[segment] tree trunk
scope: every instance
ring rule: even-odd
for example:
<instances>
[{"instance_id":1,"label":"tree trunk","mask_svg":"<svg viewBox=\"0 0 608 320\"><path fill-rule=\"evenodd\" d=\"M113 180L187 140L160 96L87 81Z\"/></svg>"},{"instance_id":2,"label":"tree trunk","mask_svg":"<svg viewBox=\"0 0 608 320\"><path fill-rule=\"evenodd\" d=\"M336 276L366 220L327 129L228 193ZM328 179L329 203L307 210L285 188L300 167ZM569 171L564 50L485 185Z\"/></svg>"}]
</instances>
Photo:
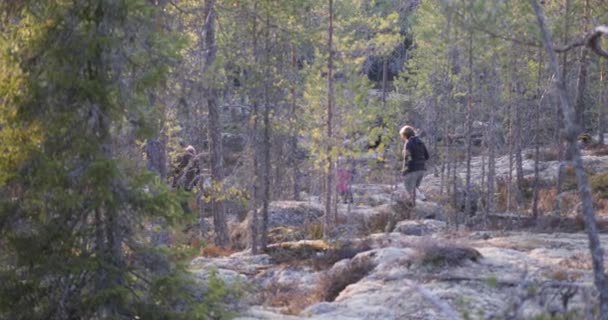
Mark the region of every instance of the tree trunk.
<instances>
[{"instance_id":1,"label":"tree trunk","mask_svg":"<svg viewBox=\"0 0 608 320\"><path fill-rule=\"evenodd\" d=\"M449 182L450 176L450 172L452 160L451 148L450 138L449 134L451 129L450 127L451 123L450 115L452 96L451 92L452 88L451 75L451 65L452 61L451 56L451 18L448 14L445 32L446 42L448 44L448 48L445 59L446 59L445 79L443 89L445 92L445 97L443 102L444 116L443 118L445 131L443 139L443 143L441 171L441 180L440 191L443 195L444 188L449 195L451 187Z\"/></svg>"},{"instance_id":2,"label":"tree trunk","mask_svg":"<svg viewBox=\"0 0 608 320\"><path fill-rule=\"evenodd\" d=\"M587 51L586 47L582 47L580 53L577 86L575 106L576 122L579 132L585 132L585 121L584 117L585 107L585 99L587 80L587 63L588 65ZM589 23L588 24L589 15L589 1L585 0L583 24L583 30L587 30Z\"/></svg>"},{"instance_id":3,"label":"tree trunk","mask_svg":"<svg viewBox=\"0 0 608 320\"><path fill-rule=\"evenodd\" d=\"M388 63L388 57L384 57L383 59L382 78L382 102L383 106L386 106L387 87L387 83Z\"/></svg>"},{"instance_id":4,"label":"tree trunk","mask_svg":"<svg viewBox=\"0 0 608 320\"><path fill-rule=\"evenodd\" d=\"M333 0L329 0L329 12L328 39L327 43L328 51L328 62L327 83L328 87L327 108L327 133L326 162L327 168L326 172L325 217L324 236L327 238L332 225L331 217L332 201L331 201L334 188L333 181L333 169L332 144L333 134L332 129L333 107L333 27Z\"/></svg>"},{"instance_id":5,"label":"tree trunk","mask_svg":"<svg viewBox=\"0 0 608 320\"><path fill-rule=\"evenodd\" d=\"M515 105L515 127L514 134L515 156L516 176L517 192L516 197L518 201L518 204L521 203L522 197L524 190L524 177L523 168L522 145L522 139L521 135L523 128L522 117L521 112L522 112L521 108L517 102Z\"/></svg>"},{"instance_id":6,"label":"tree trunk","mask_svg":"<svg viewBox=\"0 0 608 320\"><path fill-rule=\"evenodd\" d=\"M598 100L599 100L598 107L598 142L603 145L605 143L604 139L605 125L605 115L604 111L605 105L604 80L606 76L605 71L605 65L604 61L600 60L599 62L600 66L600 80Z\"/></svg>"},{"instance_id":7,"label":"tree trunk","mask_svg":"<svg viewBox=\"0 0 608 320\"><path fill-rule=\"evenodd\" d=\"M157 173L161 179L161 180L165 180L167 177L167 163L166 150L164 142L160 137L155 137L147 140L145 147L145 150L147 162L147 168L151 171Z\"/></svg>"},{"instance_id":8,"label":"tree trunk","mask_svg":"<svg viewBox=\"0 0 608 320\"><path fill-rule=\"evenodd\" d=\"M512 107L512 101L508 108L508 126L509 130L508 137L508 165L509 169L507 173L506 186L505 184L506 190L506 211L509 212L511 211L511 205L512 191L511 184L512 186L513 166L513 126Z\"/></svg>"},{"instance_id":9,"label":"tree trunk","mask_svg":"<svg viewBox=\"0 0 608 320\"><path fill-rule=\"evenodd\" d=\"M575 116L568 93L561 74L552 42L550 32L546 26L545 18L542 9L537 0L531 0L538 22L541 32L544 46L549 56L552 71L555 75L555 84L560 100L566 124L566 138L573 147L573 157L576 174L577 183L581 200L586 232L589 240L589 245L591 253L594 273L594 281L599 293L600 313L601 319L608 319L608 288L606 281L604 270L603 251L599 239L592 198L587 175L584 169L581 154L576 141Z\"/></svg>"},{"instance_id":10,"label":"tree trunk","mask_svg":"<svg viewBox=\"0 0 608 320\"><path fill-rule=\"evenodd\" d=\"M250 188L251 192L249 205L252 218L250 223L251 237L251 244L252 254L258 254L259 227L258 202L259 193L258 186L259 171L258 156L259 145L258 147L258 119L259 109L255 85L251 89L252 101L252 110L250 116L250 135L251 171ZM258 2L254 2L253 29L252 33L253 47L253 55L254 65L258 65L257 16L257 6Z\"/></svg>"},{"instance_id":11,"label":"tree trunk","mask_svg":"<svg viewBox=\"0 0 608 320\"><path fill-rule=\"evenodd\" d=\"M467 102L466 111L466 180L464 188L465 194L465 214L467 218L472 214L472 208L471 203L472 199L471 194L471 169L472 147L472 121L473 113L472 109L473 99L473 79L474 75L473 64L473 33L472 28L469 31L468 56L468 69L469 67L468 84ZM471 8L467 9L471 11Z\"/></svg>"},{"instance_id":12,"label":"tree trunk","mask_svg":"<svg viewBox=\"0 0 608 320\"><path fill-rule=\"evenodd\" d=\"M223 165L222 146L220 117L216 91L208 82L206 88L208 115L208 134L210 159L212 183L213 187L211 201L211 207L214 223L216 245L223 247L227 246L229 243L228 233L223 203L218 197L221 192L223 179ZM204 8L204 15L205 19L204 28L204 37L206 54L203 69L203 75L206 75L216 58L217 48L215 41L215 0L206 0Z\"/></svg>"},{"instance_id":13,"label":"tree trunk","mask_svg":"<svg viewBox=\"0 0 608 320\"><path fill-rule=\"evenodd\" d=\"M251 131L250 142L251 164L251 193L249 205L252 218L250 226L251 234L251 240L252 254L258 254L259 224L258 204L259 192L258 181L259 175L258 152L259 148L258 141L258 103L254 100L252 104L252 110L250 118L250 125Z\"/></svg>"},{"instance_id":14,"label":"tree trunk","mask_svg":"<svg viewBox=\"0 0 608 320\"><path fill-rule=\"evenodd\" d=\"M292 194L293 200L298 201L300 196L299 175L298 158L297 153L298 143L297 134L298 136L296 116L297 112L297 98L296 94L297 80L297 61L295 44L291 43L291 65L292 71L290 93L291 97L290 120L290 143L289 162L292 172L293 181Z\"/></svg>"},{"instance_id":15,"label":"tree trunk","mask_svg":"<svg viewBox=\"0 0 608 320\"><path fill-rule=\"evenodd\" d=\"M554 140L558 143L558 160L559 162L557 175L556 192L557 195L561 194L564 177L565 164L563 163L566 151L565 152L564 140L562 136L563 130L564 117L562 109L559 105L556 104L556 136ZM568 43L569 39L570 13L570 7L571 0L565 0L565 20L563 38L563 43ZM565 51L562 56L562 81L564 81L564 87L566 84L567 75L568 69L568 51ZM558 198L556 202L555 210L560 217L561 215L561 198Z\"/></svg>"},{"instance_id":16,"label":"tree trunk","mask_svg":"<svg viewBox=\"0 0 608 320\"><path fill-rule=\"evenodd\" d=\"M534 167L534 179L533 200L532 209L534 221L538 218L539 214L538 209L540 180L540 171L539 167L540 157L540 123L542 100L543 99L541 86L542 76L543 61L542 48L539 48L538 56L539 56L538 60L539 62L537 80L537 105L535 115L535 129L534 142L535 146Z\"/></svg>"},{"instance_id":17,"label":"tree trunk","mask_svg":"<svg viewBox=\"0 0 608 320\"><path fill-rule=\"evenodd\" d=\"M523 96L520 83L517 77L518 64L517 55L519 48L515 45L512 46L513 52L511 65L512 67L512 91L515 95L514 101L512 101L510 120L510 128L511 150L508 152L514 152L516 188L515 191L516 207L519 208L519 204L523 201L522 196L524 187L523 182L524 184L522 149L522 144L521 133L523 129L522 126L521 103L524 103L517 98ZM511 191L511 184L509 184L509 188Z\"/></svg>"},{"instance_id":18,"label":"tree trunk","mask_svg":"<svg viewBox=\"0 0 608 320\"><path fill-rule=\"evenodd\" d=\"M490 113L488 140L489 147L488 154L488 171L487 184L486 215L485 219L487 220L489 214L493 212L494 208L495 180L495 168L496 136L495 127L496 109L500 106L497 84L493 83L491 86L491 93L492 101ZM496 74L495 69L492 74ZM495 80L498 77L494 76Z\"/></svg>"},{"instance_id":19,"label":"tree trunk","mask_svg":"<svg viewBox=\"0 0 608 320\"><path fill-rule=\"evenodd\" d=\"M492 80L488 87L488 92L490 99L489 122L487 135L484 139L488 145L488 164L486 186L487 191L485 201L486 202L484 216L484 221L487 221L490 213L494 212L495 181L496 163L496 133L495 129L496 125L496 110L500 107L499 93L499 82L498 84L499 75L497 71L498 59L496 55L492 55L492 64L489 68L489 75Z\"/></svg>"},{"instance_id":20,"label":"tree trunk","mask_svg":"<svg viewBox=\"0 0 608 320\"><path fill-rule=\"evenodd\" d=\"M272 79L270 72L270 57L271 53L270 46L270 14L267 10L265 37L265 65L263 69L265 73L264 77L263 92L264 96L263 129L263 162L262 181L263 185L262 210L262 225L260 233L261 239L261 245L262 251L266 251L268 242L267 236L268 226L268 214L270 199L270 185L271 163L270 150L271 146L270 135L270 110L269 87L269 83Z\"/></svg>"},{"instance_id":21,"label":"tree trunk","mask_svg":"<svg viewBox=\"0 0 608 320\"><path fill-rule=\"evenodd\" d=\"M585 96L587 81L587 66L588 62L587 55L587 49L582 47L579 62L579 67L577 85L577 92L575 105L576 123L578 132L585 132L585 121L584 117L585 107Z\"/></svg>"},{"instance_id":22,"label":"tree trunk","mask_svg":"<svg viewBox=\"0 0 608 320\"><path fill-rule=\"evenodd\" d=\"M165 130L161 129L161 132L158 136L148 139L145 146L145 150L147 162L147 169L153 172L156 172L163 181L167 178L167 164L166 141L165 136L162 132ZM149 97L150 101L150 105L155 105L156 101L156 95L150 92ZM160 121L160 127L163 128L165 124L164 119L165 111L163 107L162 113L163 117Z\"/></svg>"}]
</instances>

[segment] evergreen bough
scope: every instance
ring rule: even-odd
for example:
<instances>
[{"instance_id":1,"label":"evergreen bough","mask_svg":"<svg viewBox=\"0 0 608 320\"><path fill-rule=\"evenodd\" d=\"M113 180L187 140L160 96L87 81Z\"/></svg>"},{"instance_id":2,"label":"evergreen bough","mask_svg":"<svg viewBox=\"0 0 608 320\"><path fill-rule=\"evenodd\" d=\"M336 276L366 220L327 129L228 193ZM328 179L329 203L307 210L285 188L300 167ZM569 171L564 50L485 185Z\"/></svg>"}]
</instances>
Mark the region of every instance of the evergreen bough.
<instances>
[{"instance_id":1,"label":"evergreen bough","mask_svg":"<svg viewBox=\"0 0 608 320\"><path fill-rule=\"evenodd\" d=\"M141 226L152 217L174 218L180 211L177 199L155 175L148 172L139 163L135 140L155 131L153 120L156 109L148 95L168 71L171 61L177 59L180 41L165 32L161 24L161 8L143 0L25 1L0 1L0 202L0 319L204 319L223 314L197 294L187 278L187 273L160 250L149 247L141 236ZM209 296L215 301L225 290L215 283Z\"/></svg>"}]
</instances>

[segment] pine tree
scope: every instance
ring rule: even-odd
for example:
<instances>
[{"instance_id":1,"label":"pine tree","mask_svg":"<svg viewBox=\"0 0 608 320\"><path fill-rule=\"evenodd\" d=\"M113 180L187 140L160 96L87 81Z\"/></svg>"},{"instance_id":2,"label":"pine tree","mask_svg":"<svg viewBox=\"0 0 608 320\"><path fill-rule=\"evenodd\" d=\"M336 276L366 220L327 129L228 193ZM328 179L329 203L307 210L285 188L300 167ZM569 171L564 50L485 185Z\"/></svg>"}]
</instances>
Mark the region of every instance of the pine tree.
<instances>
[{"instance_id":1,"label":"pine tree","mask_svg":"<svg viewBox=\"0 0 608 320\"><path fill-rule=\"evenodd\" d=\"M0 319L129 319L208 318L210 306L192 304L194 298L179 270L160 250L150 248L142 237L140 227L151 215L172 219L178 211L177 202L160 180L146 170L134 140L158 130L147 125L156 111L145 93L161 80L168 70L167 61L177 56L180 41L167 41L169 36L158 32L154 21L161 9L143 1L100 0L96 1L22 1L16 4L2 2L0 11L6 13L2 21L3 36L0 40L0 64L3 68L0 87L0 145L3 150L0 160L0 294Z\"/></svg>"}]
</instances>

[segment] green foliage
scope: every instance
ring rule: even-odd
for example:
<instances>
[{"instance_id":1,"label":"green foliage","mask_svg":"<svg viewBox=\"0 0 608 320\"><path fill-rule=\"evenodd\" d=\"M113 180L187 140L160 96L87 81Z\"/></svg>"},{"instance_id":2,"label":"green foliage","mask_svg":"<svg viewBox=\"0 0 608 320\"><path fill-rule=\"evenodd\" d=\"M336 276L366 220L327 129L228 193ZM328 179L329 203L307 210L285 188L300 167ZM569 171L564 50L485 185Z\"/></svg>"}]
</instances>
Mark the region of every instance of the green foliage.
<instances>
[{"instance_id":1,"label":"green foliage","mask_svg":"<svg viewBox=\"0 0 608 320\"><path fill-rule=\"evenodd\" d=\"M216 283L208 303L193 294L183 269L160 253L148 250L140 229L151 216L173 221L181 211L178 200L158 178L148 172L132 158L134 138L158 129L150 120L156 112L156 106L150 103L148 91L162 81L170 68L166 62L178 57L181 41L156 27L161 9L143 0L126 1L67 2L63 1L22 1L7 9L11 18L1 21L0 60L3 70L0 76L0 146L3 152L0 158L0 282L0 319L133 319L208 319L211 315L199 312L201 302L210 310L221 296L221 286Z\"/></svg>"},{"instance_id":2,"label":"green foliage","mask_svg":"<svg viewBox=\"0 0 608 320\"><path fill-rule=\"evenodd\" d=\"M598 193L601 198L606 199L608 198L608 173L600 173L590 177L590 185L593 191L593 192Z\"/></svg>"}]
</instances>

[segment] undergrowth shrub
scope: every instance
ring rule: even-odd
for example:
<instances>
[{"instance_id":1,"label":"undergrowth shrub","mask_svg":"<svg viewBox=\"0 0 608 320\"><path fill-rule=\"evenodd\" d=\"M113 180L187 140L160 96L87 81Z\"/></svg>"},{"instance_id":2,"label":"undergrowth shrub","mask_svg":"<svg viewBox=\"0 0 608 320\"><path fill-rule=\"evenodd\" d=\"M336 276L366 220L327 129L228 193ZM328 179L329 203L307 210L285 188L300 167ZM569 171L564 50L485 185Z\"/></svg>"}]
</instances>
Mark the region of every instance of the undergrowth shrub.
<instances>
[{"instance_id":1,"label":"undergrowth shrub","mask_svg":"<svg viewBox=\"0 0 608 320\"><path fill-rule=\"evenodd\" d=\"M301 228L292 226L280 226L272 228L268 231L267 238L269 244L285 242L302 240L306 238L305 230Z\"/></svg>"},{"instance_id":2,"label":"undergrowth shrub","mask_svg":"<svg viewBox=\"0 0 608 320\"><path fill-rule=\"evenodd\" d=\"M543 189L539 190L539 199L538 206L539 210L541 213L545 213L552 212L555 208L557 193L557 192L556 188L550 188L548 189Z\"/></svg>"},{"instance_id":3,"label":"undergrowth shrub","mask_svg":"<svg viewBox=\"0 0 608 320\"><path fill-rule=\"evenodd\" d=\"M316 293L306 292L302 291L296 283L273 283L261 293L261 298L265 305L277 308L279 308L281 313L289 315L294 315L298 314L307 307L320 301L320 299Z\"/></svg>"},{"instance_id":4,"label":"undergrowth shrub","mask_svg":"<svg viewBox=\"0 0 608 320\"><path fill-rule=\"evenodd\" d=\"M594 145L588 148L590 154L594 156L608 156L608 145L603 144L594 144Z\"/></svg>"},{"instance_id":5,"label":"undergrowth shrub","mask_svg":"<svg viewBox=\"0 0 608 320\"><path fill-rule=\"evenodd\" d=\"M369 234L376 233L384 232L385 228L389 221L391 213L387 210L383 210L371 216L367 221L367 231Z\"/></svg>"},{"instance_id":6,"label":"undergrowth shrub","mask_svg":"<svg viewBox=\"0 0 608 320\"><path fill-rule=\"evenodd\" d=\"M575 167L571 165L569 165L565 167L563 174L562 191L576 190L577 188L576 173Z\"/></svg>"},{"instance_id":7,"label":"undergrowth shrub","mask_svg":"<svg viewBox=\"0 0 608 320\"><path fill-rule=\"evenodd\" d=\"M228 256L234 253L231 249L218 246L214 244L211 243L204 246L200 249L200 255L204 257L221 257Z\"/></svg>"},{"instance_id":8,"label":"undergrowth shrub","mask_svg":"<svg viewBox=\"0 0 608 320\"><path fill-rule=\"evenodd\" d=\"M543 148L539 150L539 161L555 161L559 160L559 150L555 148ZM534 159L535 155L535 153L534 152L530 152L525 154L526 159Z\"/></svg>"},{"instance_id":9,"label":"undergrowth shrub","mask_svg":"<svg viewBox=\"0 0 608 320\"><path fill-rule=\"evenodd\" d=\"M315 222L308 224L306 227L306 233L307 239L317 240L318 239L322 239L323 237L323 232L324 228L322 223L320 222Z\"/></svg>"},{"instance_id":10,"label":"undergrowth shrub","mask_svg":"<svg viewBox=\"0 0 608 320\"><path fill-rule=\"evenodd\" d=\"M324 254L315 256L312 261L313 267L317 270L322 270L327 269L331 267L337 262L344 259L350 259L354 257L359 253L369 251L371 247L368 241L349 241L341 243L335 245L329 250L327 250Z\"/></svg>"},{"instance_id":11,"label":"undergrowth shrub","mask_svg":"<svg viewBox=\"0 0 608 320\"><path fill-rule=\"evenodd\" d=\"M313 240L309 241L287 242L269 246L267 252L273 261L278 264L285 263L289 263L298 264L313 258L314 257L322 254L330 248L330 245L326 242L322 240Z\"/></svg>"},{"instance_id":12,"label":"undergrowth shrub","mask_svg":"<svg viewBox=\"0 0 608 320\"><path fill-rule=\"evenodd\" d=\"M471 247L463 245L450 243L426 242L420 244L417 248L417 253L411 261L412 265L431 269L457 266L462 265L464 262L469 261L477 262L482 256L477 250Z\"/></svg>"},{"instance_id":13,"label":"undergrowth shrub","mask_svg":"<svg viewBox=\"0 0 608 320\"><path fill-rule=\"evenodd\" d=\"M604 173L597 174L590 177L590 184L592 189L596 196L603 199L608 199L608 172L604 172Z\"/></svg>"},{"instance_id":14,"label":"undergrowth shrub","mask_svg":"<svg viewBox=\"0 0 608 320\"><path fill-rule=\"evenodd\" d=\"M304 241L284 243L268 247L268 254L275 263L287 263L297 265L306 265L312 267L317 270L321 270L329 268L339 261L345 259L349 259L361 252L368 251L371 247L367 241L349 241L330 244L321 240L313 240L309 241Z\"/></svg>"},{"instance_id":15,"label":"undergrowth shrub","mask_svg":"<svg viewBox=\"0 0 608 320\"><path fill-rule=\"evenodd\" d=\"M507 178L503 176L497 176L496 179L495 204L497 209L500 211L507 211L507 205L509 202L512 210L517 204L516 192L517 192L515 184L515 178L512 179L511 183L509 183Z\"/></svg>"},{"instance_id":16,"label":"undergrowth shrub","mask_svg":"<svg viewBox=\"0 0 608 320\"><path fill-rule=\"evenodd\" d=\"M361 259L354 259L343 269L330 270L323 274L321 277L317 287L317 294L320 300L331 302L349 285L358 282L372 271L375 265L369 256Z\"/></svg>"}]
</instances>

